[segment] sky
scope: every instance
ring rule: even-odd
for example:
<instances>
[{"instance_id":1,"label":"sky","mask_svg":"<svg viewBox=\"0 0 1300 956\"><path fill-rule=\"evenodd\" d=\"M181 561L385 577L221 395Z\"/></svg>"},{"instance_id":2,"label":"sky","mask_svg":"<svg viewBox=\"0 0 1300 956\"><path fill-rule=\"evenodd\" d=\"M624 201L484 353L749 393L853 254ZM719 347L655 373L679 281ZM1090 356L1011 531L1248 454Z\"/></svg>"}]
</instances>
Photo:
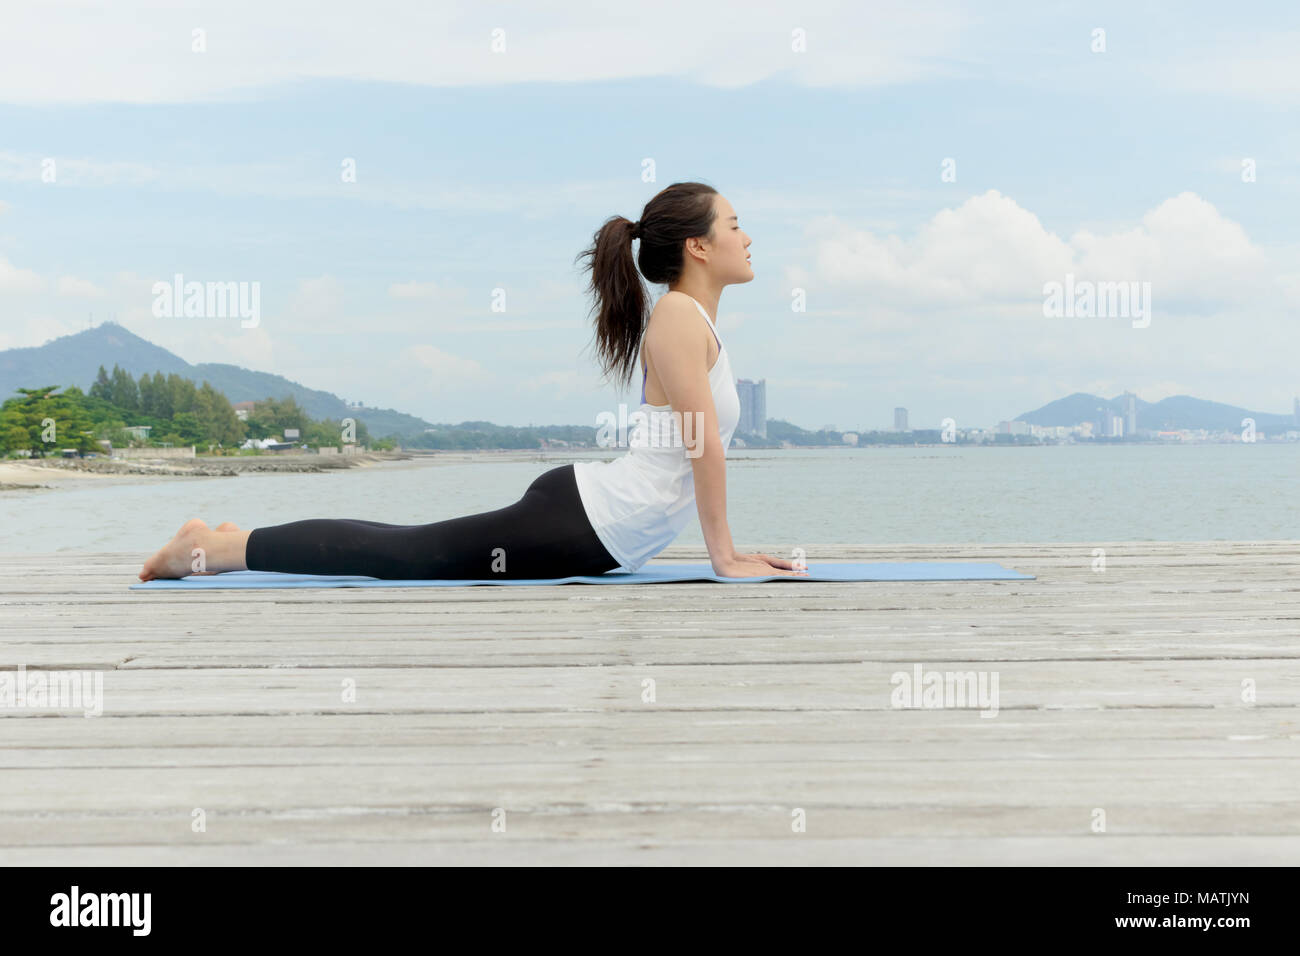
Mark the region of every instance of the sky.
<instances>
[{"instance_id":1,"label":"sky","mask_svg":"<svg viewBox=\"0 0 1300 956\"><path fill-rule=\"evenodd\" d=\"M0 40L0 349L36 345L110 318L191 362L230 362L440 423L479 418L511 425L588 423L638 396L603 382L594 357L587 279L576 259L608 216L635 218L657 191L676 181L706 181L730 200L751 240L754 281L725 288L716 320L737 377L767 380L767 414L810 428L888 428L903 405L913 427L987 427L1079 390L1110 397L1130 389L1147 402L1182 393L1262 411L1289 412L1300 389L1300 240L1300 7L1294 4L1148 3L763 2L611 6L605 3L177 2L7 2ZM156 316L155 282L257 282L260 318ZM1048 315L1046 288L1069 277L1074 285L1129 282L1148 292L1146 315Z\"/></svg>"}]
</instances>

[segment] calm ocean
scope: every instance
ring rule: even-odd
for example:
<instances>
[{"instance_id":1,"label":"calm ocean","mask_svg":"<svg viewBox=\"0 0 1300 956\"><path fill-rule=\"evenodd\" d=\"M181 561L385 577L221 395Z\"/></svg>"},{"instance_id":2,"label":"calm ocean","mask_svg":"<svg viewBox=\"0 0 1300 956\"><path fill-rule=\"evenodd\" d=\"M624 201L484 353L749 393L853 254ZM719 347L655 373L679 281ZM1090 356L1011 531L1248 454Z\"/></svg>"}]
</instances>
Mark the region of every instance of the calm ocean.
<instances>
[{"instance_id":1,"label":"calm ocean","mask_svg":"<svg viewBox=\"0 0 1300 956\"><path fill-rule=\"evenodd\" d=\"M738 548L784 549L826 543L972 543L1300 539L1300 444L1224 444L1220 445L987 448L841 448L826 450L731 450L728 466L728 515ZM525 460L442 461L427 459L333 473L174 479L145 484L98 484L36 492L0 492L0 553L75 550L151 552L167 540L185 519L198 516L212 524L229 519L247 528L311 517L355 517L394 523L420 523L502 507L516 500L536 474L584 456L552 454ZM703 543L697 522L691 522L676 543Z\"/></svg>"}]
</instances>

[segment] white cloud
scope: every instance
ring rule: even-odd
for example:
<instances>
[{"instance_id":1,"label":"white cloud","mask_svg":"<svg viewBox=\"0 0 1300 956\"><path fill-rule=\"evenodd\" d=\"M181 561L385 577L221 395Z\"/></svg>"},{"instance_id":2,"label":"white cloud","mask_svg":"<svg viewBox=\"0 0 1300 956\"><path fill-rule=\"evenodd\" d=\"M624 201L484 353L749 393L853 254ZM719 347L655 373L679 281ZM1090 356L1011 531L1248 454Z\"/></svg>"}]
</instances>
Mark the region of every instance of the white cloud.
<instances>
[{"instance_id":1,"label":"white cloud","mask_svg":"<svg viewBox=\"0 0 1300 956\"><path fill-rule=\"evenodd\" d=\"M0 294L19 294L39 292L45 288L45 280L35 272L15 266L5 256L0 256Z\"/></svg>"},{"instance_id":2,"label":"white cloud","mask_svg":"<svg viewBox=\"0 0 1300 956\"><path fill-rule=\"evenodd\" d=\"M1283 297L1293 304L1300 304L1300 273L1290 273L1277 276L1276 282Z\"/></svg>"},{"instance_id":3,"label":"white cloud","mask_svg":"<svg viewBox=\"0 0 1300 956\"><path fill-rule=\"evenodd\" d=\"M1271 264L1263 249L1253 246L1242 227L1222 216L1213 205L1188 191L1165 201L1142 217L1141 224L1120 234L1097 235L1082 229L1071 238L1079 273L1097 279L1150 281L1166 301L1191 299L1244 302L1256 298L1259 286L1270 281Z\"/></svg>"},{"instance_id":4,"label":"white cloud","mask_svg":"<svg viewBox=\"0 0 1300 956\"><path fill-rule=\"evenodd\" d=\"M1274 256L1252 243L1241 226L1222 216L1213 205L1189 191L1164 201L1129 229L1101 234L1082 228L1066 240L1047 230L1036 216L994 189L937 214L911 237L855 229L832 216L816 220L807 229L815 244L812 268L791 273L792 281L851 291L875 307L927 310L935 309L1004 310L1019 306L1021 315L1041 314L1044 284L1073 274L1076 280L1152 282L1152 301L1203 311L1206 306L1280 306L1281 293L1293 288L1294 254Z\"/></svg>"},{"instance_id":5,"label":"white cloud","mask_svg":"<svg viewBox=\"0 0 1300 956\"><path fill-rule=\"evenodd\" d=\"M810 311L767 342L795 378L782 379L774 366L768 373L771 394L822 407L806 370L821 368L837 381L850 369L858 389L870 392L882 408L891 401L928 412L959 408L958 420L994 420L1079 390L1110 396L1131 388L1149 402L1180 393L1259 408L1291 407L1287 383L1295 381L1286 344L1294 341L1294 314L1300 299L1300 245L1263 245L1201 197L1189 192L1170 197L1127 223L1058 235L1010 198L991 190L938 213L912 233L854 227L834 217L809 224L808 266L786 270L790 287L806 288ZM1068 272L1083 281L1151 281L1151 323L1138 329L1129 318L1044 318L1042 289L1045 281L1061 281ZM1017 411L1000 406L1013 393L1023 405Z\"/></svg>"},{"instance_id":6,"label":"white cloud","mask_svg":"<svg viewBox=\"0 0 1300 956\"><path fill-rule=\"evenodd\" d=\"M514 83L595 82L646 77L682 77L701 84L733 89L775 78L813 88L877 86L976 76L1045 87L1091 88L1108 79L1122 89L1157 87L1181 93L1293 102L1300 94L1300 34L1256 17L1231 32L1209 18L1190 23L1170 43L1163 11L1108 13L1110 51L1103 58L1089 53L1091 24L1028 0L1002 5L998 17L976 17L961 0L874 0L869 4L806 0L796 7L757 0L662 0L652 10L581 0L497 10L489 17L467 0L420 4L404 0L373 0L361 10L347 0L231 0L201 7L164 0L124 0L100 6L72 0L47 0L40 4L8 4L0 40L0 101L28 104L109 102L162 103L247 99L266 87L316 78L453 88ZM205 51L194 51L194 30L204 30Z\"/></svg>"},{"instance_id":7,"label":"white cloud","mask_svg":"<svg viewBox=\"0 0 1300 956\"><path fill-rule=\"evenodd\" d=\"M425 380L418 385L425 390L443 391L453 388L490 382L491 377L480 363L475 360L452 354L427 344L418 344L408 348L402 353L403 365L414 368L425 374Z\"/></svg>"},{"instance_id":8,"label":"white cloud","mask_svg":"<svg viewBox=\"0 0 1300 956\"><path fill-rule=\"evenodd\" d=\"M80 331L86 327L84 320L80 323L70 319L38 314L7 320L0 326L0 350L27 347L43 344L54 339Z\"/></svg>"},{"instance_id":9,"label":"white cloud","mask_svg":"<svg viewBox=\"0 0 1300 956\"><path fill-rule=\"evenodd\" d=\"M951 306L995 299L1002 301L1041 297L1042 276L1063 275L1070 263L1070 251L1063 241L1047 232L1036 217L994 189L965 201L959 208L941 210L910 239L895 234L883 235L850 227L834 217L822 217L810 223L807 233L816 240L812 278L848 288L869 288L886 304L905 304L915 307Z\"/></svg>"},{"instance_id":10,"label":"white cloud","mask_svg":"<svg viewBox=\"0 0 1300 956\"><path fill-rule=\"evenodd\" d=\"M96 298L104 298L107 293L93 282L71 276L62 276L57 280L56 294L65 297Z\"/></svg>"},{"instance_id":11,"label":"white cloud","mask_svg":"<svg viewBox=\"0 0 1300 956\"><path fill-rule=\"evenodd\" d=\"M1202 43L1194 47L1184 41L1178 45L1179 58L1153 61L1144 71L1165 87L1181 93L1231 95L1267 101L1293 100L1300 95L1300 59L1296 52L1300 47L1300 31L1275 29L1260 29L1248 35L1231 36L1216 32L1211 43Z\"/></svg>"},{"instance_id":12,"label":"white cloud","mask_svg":"<svg viewBox=\"0 0 1300 956\"><path fill-rule=\"evenodd\" d=\"M345 309L344 304L345 286L338 278L328 275L299 280L298 287L290 297L284 312L285 323L281 327L288 329L308 329L312 331L326 331L330 326L345 321ZM265 291L262 298L265 303Z\"/></svg>"},{"instance_id":13,"label":"white cloud","mask_svg":"<svg viewBox=\"0 0 1300 956\"><path fill-rule=\"evenodd\" d=\"M103 161L79 157L52 155L20 154L12 151L0 150L0 181L43 183L52 188L62 185L86 186L133 185L155 182L160 176L160 169L150 165L126 161Z\"/></svg>"},{"instance_id":14,"label":"white cloud","mask_svg":"<svg viewBox=\"0 0 1300 956\"><path fill-rule=\"evenodd\" d=\"M552 395L590 394L595 386L594 376L567 369L552 370L522 380L519 384L521 388L530 391L544 391Z\"/></svg>"},{"instance_id":15,"label":"white cloud","mask_svg":"<svg viewBox=\"0 0 1300 956\"><path fill-rule=\"evenodd\" d=\"M641 7L621 8L589 0L498 10L487 18L471 3L416 4L405 0L372 0L361 13L353 2L228 0L219 6L194 9L165 0L124 0L103 8L67 0L6 9L6 28L0 35L0 94L9 102L179 102L245 96L250 89L312 77L452 87L506 83L603 81L646 76L682 76L720 87L740 87L781 73L810 86L898 83L954 73L959 39L969 27L969 13L945 0L881 0L858 8L829 0L805 0L795 15L788 6L726 0L704 5L684 0L663 0L650 15ZM794 52L795 29L807 33L806 52ZM205 52L194 52L193 30L204 29ZM383 29L364 29L366 20Z\"/></svg>"},{"instance_id":16,"label":"white cloud","mask_svg":"<svg viewBox=\"0 0 1300 956\"><path fill-rule=\"evenodd\" d=\"M411 281L411 282L391 284L388 290L389 296L396 299L434 299L441 289L436 283Z\"/></svg>"}]
</instances>

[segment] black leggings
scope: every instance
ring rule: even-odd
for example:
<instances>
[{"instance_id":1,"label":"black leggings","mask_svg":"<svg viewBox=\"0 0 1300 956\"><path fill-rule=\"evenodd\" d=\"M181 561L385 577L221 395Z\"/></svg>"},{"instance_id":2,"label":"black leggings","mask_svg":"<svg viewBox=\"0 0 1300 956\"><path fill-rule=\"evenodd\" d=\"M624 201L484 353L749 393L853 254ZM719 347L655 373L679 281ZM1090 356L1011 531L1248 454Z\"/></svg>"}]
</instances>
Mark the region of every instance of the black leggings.
<instances>
[{"instance_id":1,"label":"black leggings","mask_svg":"<svg viewBox=\"0 0 1300 956\"><path fill-rule=\"evenodd\" d=\"M252 530L246 545L246 565L251 570L340 575L363 575L386 579L458 579L547 578L600 574L620 567L595 534L583 508L571 464L550 469L534 480L520 500L502 509L421 525L403 526L351 519L310 519Z\"/></svg>"}]
</instances>

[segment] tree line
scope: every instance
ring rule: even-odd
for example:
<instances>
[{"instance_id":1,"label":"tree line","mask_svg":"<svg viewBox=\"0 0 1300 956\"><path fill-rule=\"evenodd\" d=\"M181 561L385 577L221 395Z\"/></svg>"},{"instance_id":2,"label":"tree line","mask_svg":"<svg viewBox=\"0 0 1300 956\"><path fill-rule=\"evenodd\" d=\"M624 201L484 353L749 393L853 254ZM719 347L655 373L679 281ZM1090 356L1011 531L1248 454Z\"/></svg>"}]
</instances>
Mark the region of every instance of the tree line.
<instances>
[{"instance_id":1,"label":"tree line","mask_svg":"<svg viewBox=\"0 0 1300 956\"><path fill-rule=\"evenodd\" d=\"M29 454L38 458L72 448L83 454L103 450L98 441L109 440L114 445L194 445L205 451L228 451L248 440L282 437L286 429L299 429L299 441L313 447L340 446L347 438L365 446L372 442L364 423L357 420L353 429L345 434L343 422L311 419L291 396L259 400L245 422L239 418L228 399L206 381L199 385L176 374L145 373L137 380L115 364L111 374L101 366L88 394L75 385L61 390L59 386L17 389L19 395L0 404L0 455ZM149 441L141 441L125 429L136 426L150 426Z\"/></svg>"}]
</instances>

